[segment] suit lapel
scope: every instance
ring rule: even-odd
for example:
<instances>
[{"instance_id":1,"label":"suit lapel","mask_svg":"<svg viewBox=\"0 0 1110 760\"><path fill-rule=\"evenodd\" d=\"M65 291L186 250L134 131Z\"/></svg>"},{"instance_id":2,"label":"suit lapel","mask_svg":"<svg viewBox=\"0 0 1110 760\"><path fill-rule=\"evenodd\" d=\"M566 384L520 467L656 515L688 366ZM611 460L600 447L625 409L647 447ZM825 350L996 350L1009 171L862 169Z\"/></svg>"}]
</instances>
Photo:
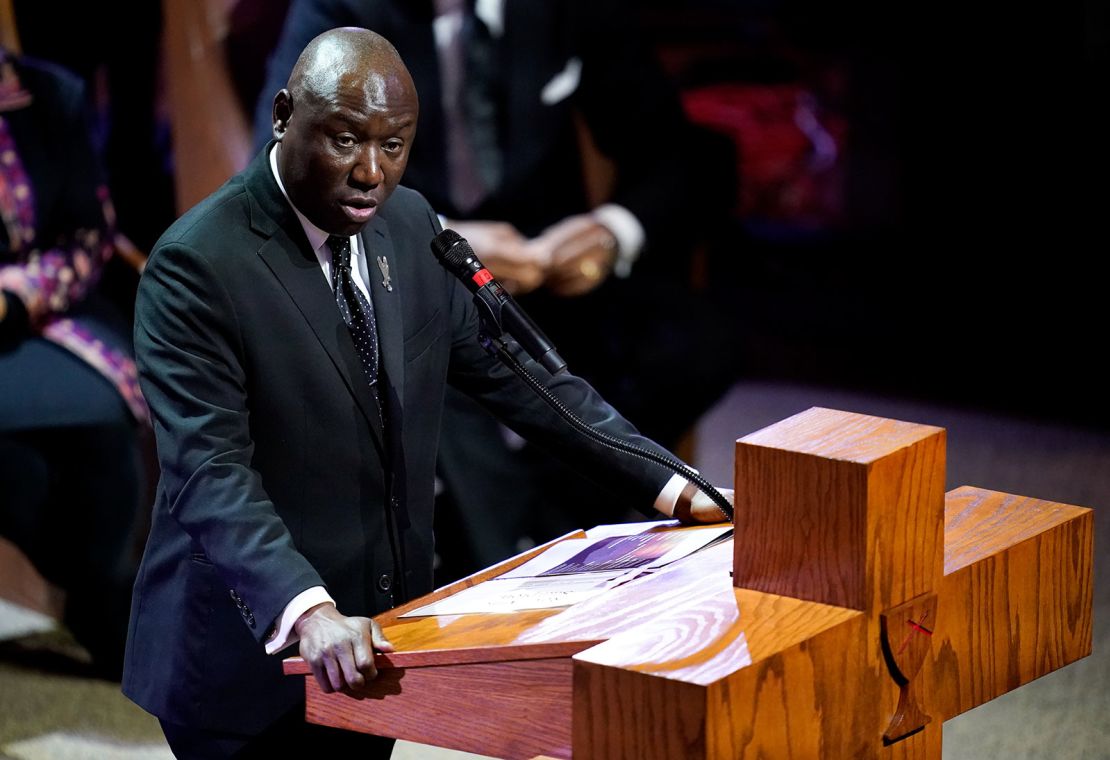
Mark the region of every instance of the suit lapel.
<instances>
[{"instance_id":1,"label":"suit lapel","mask_svg":"<svg viewBox=\"0 0 1110 760\"><path fill-rule=\"evenodd\" d=\"M248 168L245 179L251 202L251 225L267 238L257 253L279 281L306 320L369 424L376 444L385 462L386 456L381 420L350 334L340 317L334 298L300 224L272 177L266 149Z\"/></svg>"},{"instance_id":2,"label":"suit lapel","mask_svg":"<svg viewBox=\"0 0 1110 760\"><path fill-rule=\"evenodd\" d=\"M400 426L404 381L404 354L402 316L402 284L399 280L400 268L389 232L388 222L379 214L361 234L362 246L366 256L368 279L367 286L370 293L377 325L380 354L385 373L383 401L389 405L389 424Z\"/></svg>"},{"instance_id":3,"label":"suit lapel","mask_svg":"<svg viewBox=\"0 0 1110 760\"><path fill-rule=\"evenodd\" d=\"M366 259L368 280L366 284L371 297L377 326L379 349L384 376L379 378L379 393L384 409L387 431L390 471L390 504L395 516L395 527L404 530L411 526L403 491L405 472L405 459L403 449L404 342L402 316L402 300L403 284L400 280L400 263L396 258L388 223L384 217L378 215L361 233L361 243Z\"/></svg>"}]
</instances>

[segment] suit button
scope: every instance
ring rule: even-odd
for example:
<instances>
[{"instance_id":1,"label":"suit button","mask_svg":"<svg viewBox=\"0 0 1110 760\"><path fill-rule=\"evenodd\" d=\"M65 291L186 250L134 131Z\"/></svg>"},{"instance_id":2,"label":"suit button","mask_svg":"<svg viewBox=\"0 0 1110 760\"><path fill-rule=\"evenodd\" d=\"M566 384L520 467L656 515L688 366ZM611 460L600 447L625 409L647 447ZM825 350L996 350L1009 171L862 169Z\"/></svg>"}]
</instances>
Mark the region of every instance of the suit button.
<instances>
[{"instance_id":1,"label":"suit button","mask_svg":"<svg viewBox=\"0 0 1110 760\"><path fill-rule=\"evenodd\" d=\"M390 574L382 574L377 581L377 586L380 591L384 593L388 593L392 586L392 580Z\"/></svg>"},{"instance_id":2,"label":"suit button","mask_svg":"<svg viewBox=\"0 0 1110 760\"><path fill-rule=\"evenodd\" d=\"M256 624L253 614L248 605L245 604L239 594L232 588L229 592L230 597L233 599L242 617L249 627L254 628Z\"/></svg>"}]
</instances>

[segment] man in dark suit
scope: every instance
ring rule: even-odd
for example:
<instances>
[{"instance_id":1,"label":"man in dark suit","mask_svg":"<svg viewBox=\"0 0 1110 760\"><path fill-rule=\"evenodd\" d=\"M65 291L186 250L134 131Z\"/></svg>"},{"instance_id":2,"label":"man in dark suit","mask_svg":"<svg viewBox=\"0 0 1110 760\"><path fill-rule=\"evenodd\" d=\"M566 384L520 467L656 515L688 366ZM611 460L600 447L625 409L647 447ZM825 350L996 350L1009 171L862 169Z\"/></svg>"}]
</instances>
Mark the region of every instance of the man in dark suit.
<instances>
[{"instance_id":1,"label":"man in dark suit","mask_svg":"<svg viewBox=\"0 0 1110 760\"><path fill-rule=\"evenodd\" d=\"M413 150L405 181L471 243L485 265L517 295L575 369L651 437L673 446L732 379L731 356L710 338L723 328L723 318L689 290L690 253L728 199L702 177L714 156L684 117L678 98L638 28L635 8L620 0L294 0L272 59L254 123L259 146L270 135L270 93L281 87L306 41L326 29L348 25L374 29L394 43L411 71L422 100L419 143ZM440 578L451 579L514 553L518 539L546 540L599 513L608 521L626 519L627 512L598 500L589 485L544 452L511 437L464 398L449 390L439 467L444 484L438 519L450 518L469 546L469 557L442 550ZM585 134L614 171L606 197L589 197L583 159ZM553 497L583 509L564 517L547 515L536 506ZM495 482L513 484L502 492L482 485Z\"/></svg>"},{"instance_id":2,"label":"man in dark suit","mask_svg":"<svg viewBox=\"0 0 1110 760\"><path fill-rule=\"evenodd\" d=\"M445 386L449 383L481 402L521 434L539 441L640 509L684 510L689 520L719 520L720 512L663 468L585 441L477 344L477 314L465 289L435 262L427 247L441 227L422 196L399 185L416 132L418 100L411 78L392 45L367 30L339 28L310 42L273 104L273 141L247 169L177 221L155 246L139 287L135 336L141 377L155 426L162 474L148 544L135 589L123 687L128 696L159 717L174 752L188 758L293 751L300 747L331 751L371 739L303 724L302 688L282 675L277 653L296 642L323 688L355 694L375 673L372 650L391 648L369 616L432 589L432 515L434 468ZM532 366L554 393L588 422L616 436L656 449L583 381L567 373L553 377Z\"/></svg>"}]
</instances>

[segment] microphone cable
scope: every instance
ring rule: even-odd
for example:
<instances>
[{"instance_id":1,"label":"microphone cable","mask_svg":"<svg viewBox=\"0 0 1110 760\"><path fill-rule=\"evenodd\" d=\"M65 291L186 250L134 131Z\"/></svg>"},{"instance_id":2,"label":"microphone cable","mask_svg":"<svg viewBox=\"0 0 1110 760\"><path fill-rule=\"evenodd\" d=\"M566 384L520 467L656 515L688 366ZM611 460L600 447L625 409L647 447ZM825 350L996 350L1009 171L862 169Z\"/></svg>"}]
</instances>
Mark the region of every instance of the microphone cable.
<instances>
[{"instance_id":1,"label":"microphone cable","mask_svg":"<svg viewBox=\"0 0 1110 760\"><path fill-rule=\"evenodd\" d=\"M608 448L663 466L693 483L714 502L730 522L734 521L733 505L710 483L697 472L681 461L635 444L630 443L598 430L586 423L520 362L503 340L491 336L483 331L479 331L479 341L488 352L496 356L517 375L542 399L578 431L595 442Z\"/></svg>"},{"instance_id":2,"label":"microphone cable","mask_svg":"<svg viewBox=\"0 0 1110 760\"><path fill-rule=\"evenodd\" d=\"M478 340L485 350L498 358L516 374L544 401L576 430L600 445L662 466L681 476L698 487L714 502L731 523L734 518L733 507L715 487L685 463L597 430L581 419L556 396L517 359L502 336L508 332L511 341L519 346L553 375L566 371L566 364L557 353L550 341L481 263L465 238L449 228L438 233L430 244L432 252L441 265L462 282L473 295L480 322Z\"/></svg>"}]
</instances>

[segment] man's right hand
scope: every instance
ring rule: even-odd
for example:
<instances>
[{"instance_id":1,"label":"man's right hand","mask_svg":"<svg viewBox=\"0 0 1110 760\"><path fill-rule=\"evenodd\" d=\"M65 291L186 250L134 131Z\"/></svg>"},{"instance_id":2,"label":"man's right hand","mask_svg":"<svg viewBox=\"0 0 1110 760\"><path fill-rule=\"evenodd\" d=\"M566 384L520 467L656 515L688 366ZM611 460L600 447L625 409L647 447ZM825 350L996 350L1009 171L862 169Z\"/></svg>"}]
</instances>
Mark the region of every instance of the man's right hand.
<instances>
[{"instance_id":1,"label":"man's right hand","mask_svg":"<svg viewBox=\"0 0 1110 760\"><path fill-rule=\"evenodd\" d=\"M712 524L730 521L726 513L706 494L702 491L692 482L688 482L676 501L673 516L685 525L696 524ZM734 504L735 495L733 489L717 488L730 504Z\"/></svg>"},{"instance_id":2,"label":"man's right hand","mask_svg":"<svg viewBox=\"0 0 1110 760\"><path fill-rule=\"evenodd\" d=\"M511 294L518 295L534 290L543 282L549 261L510 223L490 221L449 221L446 226L454 230L466 239L482 263Z\"/></svg>"},{"instance_id":3,"label":"man's right hand","mask_svg":"<svg viewBox=\"0 0 1110 760\"><path fill-rule=\"evenodd\" d=\"M360 697L365 685L376 677L377 671L374 661L374 651L393 652L393 646L385 637L377 623L368 618L343 616L332 603L324 603L311 608L302 615L293 626L299 638L299 654L309 665L321 689L326 693L339 691L354 697Z\"/></svg>"}]
</instances>

